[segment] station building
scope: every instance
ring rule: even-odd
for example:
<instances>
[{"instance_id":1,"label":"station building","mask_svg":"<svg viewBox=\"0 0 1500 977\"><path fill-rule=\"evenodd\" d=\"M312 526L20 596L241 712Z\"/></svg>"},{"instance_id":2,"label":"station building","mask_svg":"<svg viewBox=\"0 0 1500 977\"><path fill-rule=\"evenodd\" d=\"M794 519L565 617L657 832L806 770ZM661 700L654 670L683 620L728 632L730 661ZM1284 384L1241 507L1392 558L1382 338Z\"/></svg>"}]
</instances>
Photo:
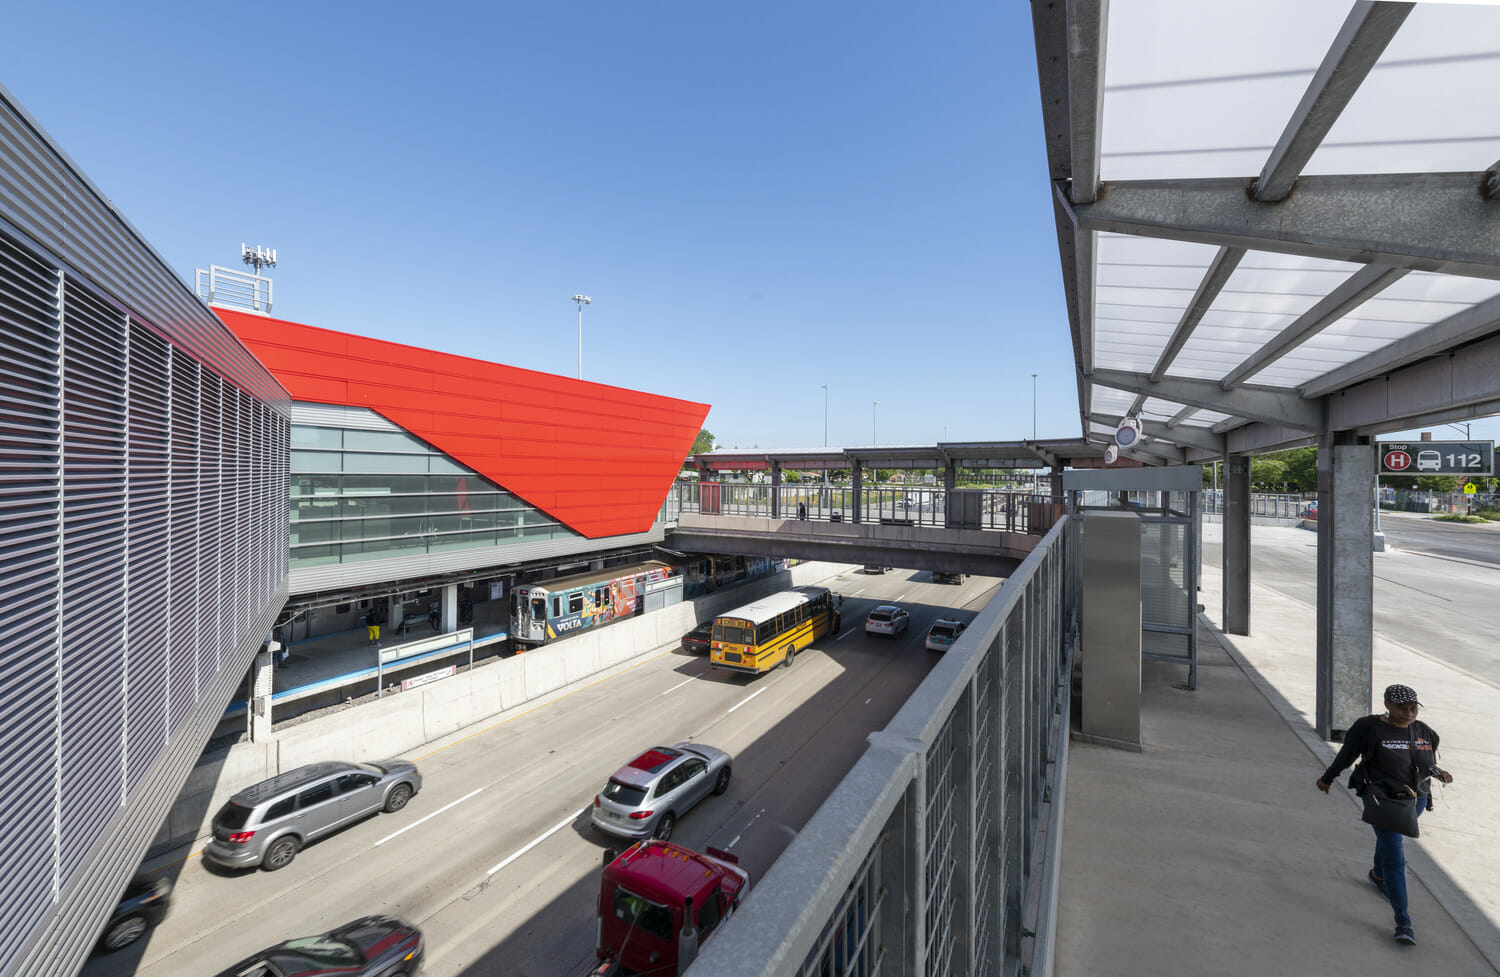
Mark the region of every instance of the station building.
<instances>
[{"instance_id":1,"label":"station building","mask_svg":"<svg viewBox=\"0 0 1500 977\"><path fill-rule=\"evenodd\" d=\"M0 752L9 788L0 811L0 977L75 974L229 704L295 598L303 626L338 627L340 605L362 601L398 612L413 589L441 595L445 625L457 612L458 588L485 581L487 598L517 575L554 573L566 561L594 563L646 550L662 536L654 517L707 412L707 406L241 313L209 308L4 88L0 88L0 542L6 568L0 594Z\"/></svg>"}]
</instances>

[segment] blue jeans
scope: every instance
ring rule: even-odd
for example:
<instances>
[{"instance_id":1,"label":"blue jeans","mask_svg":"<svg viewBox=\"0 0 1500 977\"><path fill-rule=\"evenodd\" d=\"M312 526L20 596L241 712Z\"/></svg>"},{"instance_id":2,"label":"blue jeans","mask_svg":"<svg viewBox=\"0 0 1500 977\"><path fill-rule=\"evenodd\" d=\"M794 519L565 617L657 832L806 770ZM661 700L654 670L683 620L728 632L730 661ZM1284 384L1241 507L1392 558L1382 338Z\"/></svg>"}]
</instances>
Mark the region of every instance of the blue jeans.
<instances>
[{"instance_id":1,"label":"blue jeans","mask_svg":"<svg viewBox=\"0 0 1500 977\"><path fill-rule=\"evenodd\" d=\"M1374 873L1383 881L1384 889L1394 911L1396 927L1411 927L1411 921L1407 911L1408 904L1405 873L1404 836L1400 832L1375 830L1376 842L1374 858ZM1426 809L1427 797L1419 797L1417 801L1418 817Z\"/></svg>"}]
</instances>

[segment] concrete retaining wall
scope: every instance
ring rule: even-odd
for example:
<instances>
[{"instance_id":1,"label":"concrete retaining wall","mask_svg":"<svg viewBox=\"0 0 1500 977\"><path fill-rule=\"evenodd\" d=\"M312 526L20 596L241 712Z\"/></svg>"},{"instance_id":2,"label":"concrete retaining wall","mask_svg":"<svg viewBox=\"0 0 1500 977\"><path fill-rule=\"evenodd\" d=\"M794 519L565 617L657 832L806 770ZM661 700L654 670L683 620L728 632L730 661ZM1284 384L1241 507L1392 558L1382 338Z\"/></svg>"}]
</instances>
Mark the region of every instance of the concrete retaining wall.
<instances>
[{"instance_id":1,"label":"concrete retaining wall","mask_svg":"<svg viewBox=\"0 0 1500 977\"><path fill-rule=\"evenodd\" d=\"M853 568L849 565L817 562L800 564L784 572L503 659L489 661L465 673L276 731L268 742L238 744L226 751L203 757L190 775L151 848L153 855L209 838L212 816L236 790L307 763L330 759L366 761L399 756L468 726L489 720L502 712L678 642L697 622L791 586L816 583Z\"/></svg>"}]
</instances>

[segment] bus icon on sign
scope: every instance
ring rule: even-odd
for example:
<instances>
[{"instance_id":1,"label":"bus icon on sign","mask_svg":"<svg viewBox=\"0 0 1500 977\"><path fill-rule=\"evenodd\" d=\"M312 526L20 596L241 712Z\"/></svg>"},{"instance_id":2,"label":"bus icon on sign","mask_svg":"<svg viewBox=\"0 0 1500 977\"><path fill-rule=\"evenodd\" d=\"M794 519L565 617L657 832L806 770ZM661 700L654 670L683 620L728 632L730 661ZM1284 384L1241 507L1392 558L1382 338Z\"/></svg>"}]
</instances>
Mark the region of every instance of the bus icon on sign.
<instances>
[{"instance_id":1,"label":"bus icon on sign","mask_svg":"<svg viewBox=\"0 0 1500 977\"><path fill-rule=\"evenodd\" d=\"M1408 452L1398 449L1387 452L1384 458L1385 466L1392 471L1404 471L1412 465L1412 457Z\"/></svg>"},{"instance_id":2,"label":"bus icon on sign","mask_svg":"<svg viewBox=\"0 0 1500 977\"><path fill-rule=\"evenodd\" d=\"M1417 457L1417 471L1431 471L1436 472L1441 470L1441 452L1429 450L1420 452Z\"/></svg>"}]
</instances>

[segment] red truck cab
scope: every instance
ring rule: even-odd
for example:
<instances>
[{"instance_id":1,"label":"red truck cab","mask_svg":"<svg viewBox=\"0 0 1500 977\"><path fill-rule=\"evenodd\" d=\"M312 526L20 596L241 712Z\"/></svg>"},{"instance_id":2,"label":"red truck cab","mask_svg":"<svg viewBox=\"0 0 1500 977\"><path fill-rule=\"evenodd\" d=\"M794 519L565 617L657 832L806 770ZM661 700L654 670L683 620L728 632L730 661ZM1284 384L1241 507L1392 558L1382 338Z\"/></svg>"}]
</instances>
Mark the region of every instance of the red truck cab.
<instances>
[{"instance_id":1,"label":"red truck cab","mask_svg":"<svg viewBox=\"0 0 1500 977\"><path fill-rule=\"evenodd\" d=\"M603 870L597 909L597 956L614 964L614 972L664 977L680 974L696 956L698 947L734 912L749 889L749 877L733 855L710 847L705 855L661 840L640 841L608 862ZM684 926L691 906L691 925Z\"/></svg>"}]
</instances>

